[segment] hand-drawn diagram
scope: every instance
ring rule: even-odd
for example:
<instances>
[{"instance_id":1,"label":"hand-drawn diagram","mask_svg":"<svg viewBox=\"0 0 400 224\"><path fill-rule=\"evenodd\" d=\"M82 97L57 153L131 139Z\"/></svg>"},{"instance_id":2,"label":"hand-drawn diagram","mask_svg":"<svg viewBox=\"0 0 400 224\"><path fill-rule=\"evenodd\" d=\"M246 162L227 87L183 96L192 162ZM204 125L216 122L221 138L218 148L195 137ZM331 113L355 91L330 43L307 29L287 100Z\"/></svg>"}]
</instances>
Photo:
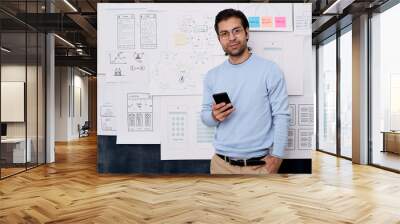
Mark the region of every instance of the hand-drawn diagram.
<instances>
[{"instance_id":1,"label":"hand-drawn diagram","mask_svg":"<svg viewBox=\"0 0 400 224\"><path fill-rule=\"evenodd\" d=\"M197 135L196 141L197 139L197 143L212 143L214 139L214 137L216 130L214 127L209 127L203 124L201 120L201 116L200 112L198 112L196 118L197 122L197 127L196 131Z\"/></svg>"},{"instance_id":2,"label":"hand-drawn diagram","mask_svg":"<svg viewBox=\"0 0 400 224\"><path fill-rule=\"evenodd\" d=\"M185 15L177 21L178 26L177 31L174 35L175 39L175 47L189 47L192 49L199 49L206 50L215 49L220 50L216 35L213 27L214 19L212 16L203 16Z\"/></svg>"},{"instance_id":3,"label":"hand-drawn diagram","mask_svg":"<svg viewBox=\"0 0 400 224\"><path fill-rule=\"evenodd\" d=\"M196 88L197 82L194 78L193 65L190 63L185 63L188 59L186 55L177 53L167 52L162 52L158 61L157 65L152 72L152 84L157 92L162 92L166 91L171 92L175 92L184 91L190 89Z\"/></svg>"},{"instance_id":4,"label":"hand-drawn diagram","mask_svg":"<svg viewBox=\"0 0 400 224\"><path fill-rule=\"evenodd\" d=\"M214 152L212 145L216 129L203 125L199 112L202 99L204 77L210 69L222 63L227 59L214 29L214 20L217 12L229 5L221 4L199 4L195 6L188 4L151 4L133 4L128 6L111 4L102 6L99 17L99 54L98 67L100 80L98 89L99 99L99 135L117 135L117 144L161 144L161 159L209 159ZM290 123L287 152L289 156L308 155L305 149L313 148L314 134L312 128L314 121L314 113L313 100L307 100L314 89L306 87L303 92L303 83L308 85L313 80L308 76L310 64L306 63L311 51L308 47L311 34L309 19L311 18L310 10L303 12L308 6L301 7L293 13L293 5L241 4L230 4L232 8L242 8L251 17L257 17L258 31L277 31L275 32L251 32L249 45L254 53L277 63L288 81L288 92L299 97L289 99ZM287 66L285 61L293 62L297 66Z\"/></svg>"},{"instance_id":5,"label":"hand-drawn diagram","mask_svg":"<svg viewBox=\"0 0 400 224\"><path fill-rule=\"evenodd\" d=\"M100 106L100 111L101 125L101 129L104 131L115 131L116 129L116 119L115 114L114 114L112 105L108 104L106 104Z\"/></svg>"},{"instance_id":6,"label":"hand-drawn diagram","mask_svg":"<svg viewBox=\"0 0 400 224\"><path fill-rule=\"evenodd\" d=\"M102 130L105 131L116 131L116 118L112 117L101 117L101 122Z\"/></svg>"},{"instance_id":7,"label":"hand-drawn diagram","mask_svg":"<svg viewBox=\"0 0 400 224\"><path fill-rule=\"evenodd\" d=\"M313 145L313 139L314 133L313 129L299 129L298 132L298 149L301 150L308 150L312 149Z\"/></svg>"},{"instance_id":8,"label":"hand-drawn diagram","mask_svg":"<svg viewBox=\"0 0 400 224\"><path fill-rule=\"evenodd\" d=\"M132 56L132 63L134 63L130 66L130 70L133 71L144 71L146 70L146 66L144 64L144 52L134 52Z\"/></svg>"},{"instance_id":9,"label":"hand-drawn diagram","mask_svg":"<svg viewBox=\"0 0 400 224\"><path fill-rule=\"evenodd\" d=\"M114 113L112 109L112 105L107 105L107 104L105 105L101 105L100 108L100 116L105 117L114 117Z\"/></svg>"},{"instance_id":10,"label":"hand-drawn diagram","mask_svg":"<svg viewBox=\"0 0 400 224\"><path fill-rule=\"evenodd\" d=\"M314 108L313 104L299 104L298 107L298 115L299 125L302 126L313 126L314 124Z\"/></svg>"},{"instance_id":11,"label":"hand-drawn diagram","mask_svg":"<svg viewBox=\"0 0 400 224\"><path fill-rule=\"evenodd\" d=\"M287 149L290 150L295 150L296 134L296 129L294 129L290 128L288 131L288 142Z\"/></svg>"},{"instance_id":12,"label":"hand-drawn diagram","mask_svg":"<svg viewBox=\"0 0 400 224\"><path fill-rule=\"evenodd\" d=\"M170 135L169 138L170 142L177 143L182 143L186 142L186 128L185 128L187 120L187 112L181 111L170 111L168 114L168 119L170 127L169 131Z\"/></svg>"},{"instance_id":13,"label":"hand-drawn diagram","mask_svg":"<svg viewBox=\"0 0 400 224\"><path fill-rule=\"evenodd\" d=\"M123 52L119 51L115 53L109 53L109 58L110 64L127 64L128 62L128 57L129 57L127 52Z\"/></svg>"},{"instance_id":14,"label":"hand-drawn diagram","mask_svg":"<svg viewBox=\"0 0 400 224\"><path fill-rule=\"evenodd\" d=\"M114 70L114 76L122 76L122 71L120 67L116 67Z\"/></svg>"},{"instance_id":15,"label":"hand-drawn diagram","mask_svg":"<svg viewBox=\"0 0 400 224\"><path fill-rule=\"evenodd\" d=\"M151 76L151 92L155 95L197 95L202 94L202 81L209 68L223 61L224 59L223 55L215 56L210 56L210 54L206 60L201 52L188 52L182 53L169 51L171 52L161 52L156 66L152 68L150 72Z\"/></svg>"},{"instance_id":16,"label":"hand-drawn diagram","mask_svg":"<svg viewBox=\"0 0 400 224\"><path fill-rule=\"evenodd\" d=\"M290 120L289 124L291 125L289 126L295 126L296 124L296 104L289 104Z\"/></svg>"},{"instance_id":17,"label":"hand-drawn diagram","mask_svg":"<svg viewBox=\"0 0 400 224\"><path fill-rule=\"evenodd\" d=\"M131 65L130 68L131 71L144 71L146 67L144 65L138 66Z\"/></svg>"},{"instance_id":18,"label":"hand-drawn diagram","mask_svg":"<svg viewBox=\"0 0 400 224\"><path fill-rule=\"evenodd\" d=\"M157 15L155 14L141 14L140 17L140 47L143 49L156 49L157 47Z\"/></svg>"},{"instance_id":19,"label":"hand-drawn diagram","mask_svg":"<svg viewBox=\"0 0 400 224\"><path fill-rule=\"evenodd\" d=\"M133 56L134 60L138 63L143 63L144 56L144 52L134 52Z\"/></svg>"},{"instance_id":20,"label":"hand-drawn diagram","mask_svg":"<svg viewBox=\"0 0 400 224\"><path fill-rule=\"evenodd\" d=\"M134 49L135 47L135 15L118 15L117 18L117 41L118 49Z\"/></svg>"},{"instance_id":21,"label":"hand-drawn diagram","mask_svg":"<svg viewBox=\"0 0 400 224\"><path fill-rule=\"evenodd\" d=\"M109 61L109 65L108 67L113 70L108 71L110 72L112 76L116 77L132 75L136 74L138 72L142 72L146 70L146 69L145 52L141 51L117 51L115 52L110 52L108 53Z\"/></svg>"},{"instance_id":22,"label":"hand-drawn diagram","mask_svg":"<svg viewBox=\"0 0 400 224\"><path fill-rule=\"evenodd\" d=\"M147 93L127 93L127 112L128 132L145 131L153 131L153 99L151 95Z\"/></svg>"}]
</instances>

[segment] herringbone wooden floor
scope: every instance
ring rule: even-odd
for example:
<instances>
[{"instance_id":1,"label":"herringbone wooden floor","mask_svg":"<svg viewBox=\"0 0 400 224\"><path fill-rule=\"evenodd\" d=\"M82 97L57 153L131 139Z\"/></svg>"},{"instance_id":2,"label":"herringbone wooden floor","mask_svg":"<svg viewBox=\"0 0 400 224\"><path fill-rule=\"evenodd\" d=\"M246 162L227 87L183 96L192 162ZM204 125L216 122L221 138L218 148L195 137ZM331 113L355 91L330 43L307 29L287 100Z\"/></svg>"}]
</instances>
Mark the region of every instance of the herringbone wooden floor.
<instances>
[{"instance_id":1,"label":"herringbone wooden floor","mask_svg":"<svg viewBox=\"0 0 400 224\"><path fill-rule=\"evenodd\" d=\"M313 175L279 175L263 177L243 176L214 177L210 176L144 176L122 175L99 175L96 171L96 139L92 137L83 140L64 144L57 144L56 163L40 167L7 179L0 181L0 223L174 223L298 223L400 223L400 175L368 166L352 165L350 161L340 159L318 152L313 155Z\"/></svg>"}]
</instances>

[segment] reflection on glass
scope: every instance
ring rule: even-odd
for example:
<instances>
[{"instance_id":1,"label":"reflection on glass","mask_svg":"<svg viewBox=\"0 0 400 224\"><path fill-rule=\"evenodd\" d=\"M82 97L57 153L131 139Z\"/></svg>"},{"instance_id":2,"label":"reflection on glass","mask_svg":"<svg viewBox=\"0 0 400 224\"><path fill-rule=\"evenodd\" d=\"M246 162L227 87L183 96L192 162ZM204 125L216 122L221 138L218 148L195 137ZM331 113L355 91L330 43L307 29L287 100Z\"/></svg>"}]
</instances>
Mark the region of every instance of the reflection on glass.
<instances>
[{"instance_id":1,"label":"reflection on glass","mask_svg":"<svg viewBox=\"0 0 400 224\"><path fill-rule=\"evenodd\" d=\"M319 119L318 126L319 130L319 135L318 139L319 143L319 149L327 152L336 153L336 40L334 40L320 46L318 50L319 60L319 70L318 72L319 76L318 87L319 91L318 96L318 103Z\"/></svg>"},{"instance_id":2,"label":"reflection on glass","mask_svg":"<svg viewBox=\"0 0 400 224\"><path fill-rule=\"evenodd\" d=\"M1 143L1 173L2 177L8 176L25 170L26 162L30 160L31 151L29 150L30 142L27 145L26 136L25 101L26 81L26 36L24 32L18 33L2 33L1 38L2 47L6 47L10 51L1 51L2 56L1 61L1 119L2 124L6 126L6 132L2 138Z\"/></svg>"},{"instance_id":3,"label":"reflection on glass","mask_svg":"<svg viewBox=\"0 0 400 224\"><path fill-rule=\"evenodd\" d=\"M1 72L1 104L0 108L1 112L1 132L2 138L0 146L0 179L36 166L45 162L45 60L46 56L45 47L45 35L37 30L1 12L0 13L0 20L2 20L0 32L1 40L1 56L0 60ZM0 7L5 8L10 12L21 16L25 13L45 13L45 0L38 1L34 1L0 1ZM31 14L30 20L39 19Z\"/></svg>"},{"instance_id":4,"label":"reflection on glass","mask_svg":"<svg viewBox=\"0 0 400 224\"><path fill-rule=\"evenodd\" d=\"M340 109L341 131L341 155L347 157L352 158L352 34L351 30L340 37L340 67L341 71L340 74Z\"/></svg>"},{"instance_id":5,"label":"reflection on glass","mask_svg":"<svg viewBox=\"0 0 400 224\"><path fill-rule=\"evenodd\" d=\"M38 130L37 107L38 104L37 99L37 87L38 65L37 67L38 59L38 51L37 47L38 43L38 37L36 32L27 32L27 51L28 55L27 68L27 97L26 101L27 105L26 109L27 111L27 141L29 145L28 150L30 147L30 159L28 160L27 167L29 168L33 167L37 165L37 158L38 154L37 152L38 148L37 135Z\"/></svg>"},{"instance_id":6,"label":"reflection on glass","mask_svg":"<svg viewBox=\"0 0 400 224\"><path fill-rule=\"evenodd\" d=\"M400 36L400 32L394 27L398 27L398 21L400 21L400 4L399 4L380 14L375 15L372 19L372 81L371 79L372 90L371 109L373 154L372 155L372 163L398 170L400 170L400 133L396 132L400 130L400 105L399 101L400 91L400 67L399 58L400 46L399 42ZM390 139L384 139L383 132L388 132ZM399 149L399 152L388 149L389 145L394 146L394 149Z\"/></svg>"},{"instance_id":7,"label":"reflection on glass","mask_svg":"<svg viewBox=\"0 0 400 224\"><path fill-rule=\"evenodd\" d=\"M39 37L38 44L38 75L37 80L38 84L37 89L38 87L38 106L37 104L38 110L38 133L37 139L38 154L37 159L39 165L45 163L45 80L45 61L46 57L45 46L45 35L39 32L38 39Z\"/></svg>"}]
</instances>

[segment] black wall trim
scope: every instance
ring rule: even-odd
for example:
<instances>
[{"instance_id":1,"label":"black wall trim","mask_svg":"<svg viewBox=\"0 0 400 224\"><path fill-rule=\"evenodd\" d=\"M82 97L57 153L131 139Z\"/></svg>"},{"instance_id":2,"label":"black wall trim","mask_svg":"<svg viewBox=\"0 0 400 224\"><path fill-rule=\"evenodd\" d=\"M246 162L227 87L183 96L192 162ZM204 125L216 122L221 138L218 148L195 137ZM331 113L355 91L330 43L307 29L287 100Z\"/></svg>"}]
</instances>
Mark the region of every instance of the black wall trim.
<instances>
[{"instance_id":1,"label":"black wall trim","mask_svg":"<svg viewBox=\"0 0 400 224\"><path fill-rule=\"evenodd\" d=\"M210 160L161 160L160 145L116 145L116 136L97 136L98 144L98 153L97 157L98 163L97 168L99 173L121 173L144 174L208 174L209 170ZM311 174L312 170L312 159L288 159L283 161L279 173L307 174Z\"/></svg>"}]
</instances>

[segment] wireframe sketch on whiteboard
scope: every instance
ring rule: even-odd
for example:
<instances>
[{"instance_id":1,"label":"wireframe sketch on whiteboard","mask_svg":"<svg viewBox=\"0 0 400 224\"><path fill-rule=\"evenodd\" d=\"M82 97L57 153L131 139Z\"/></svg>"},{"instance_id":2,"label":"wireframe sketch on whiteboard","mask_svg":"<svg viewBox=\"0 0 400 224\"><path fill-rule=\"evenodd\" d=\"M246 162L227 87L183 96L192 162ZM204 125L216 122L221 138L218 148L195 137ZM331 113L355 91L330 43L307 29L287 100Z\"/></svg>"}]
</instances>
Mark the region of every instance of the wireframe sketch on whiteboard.
<instances>
[{"instance_id":1,"label":"wireframe sketch on whiteboard","mask_svg":"<svg viewBox=\"0 0 400 224\"><path fill-rule=\"evenodd\" d=\"M157 47L157 15L155 14L141 14L140 17L140 45L142 49L156 49Z\"/></svg>"},{"instance_id":2,"label":"wireframe sketch on whiteboard","mask_svg":"<svg viewBox=\"0 0 400 224\"><path fill-rule=\"evenodd\" d=\"M301 150L309 150L313 148L313 139L314 133L313 129L299 129L298 132L298 149Z\"/></svg>"},{"instance_id":3,"label":"wireframe sketch on whiteboard","mask_svg":"<svg viewBox=\"0 0 400 224\"><path fill-rule=\"evenodd\" d=\"M151 95L147 93L127 93L127 114L128 130L129 132L144 131L153 131L153 100Z\"/></svg>"},{"instance_id":4,"label":"wireframe sketch on whiteboard","mask_svg":"<svg viewBox=\"0 0 400 224\"><path fill-rule=\"evenodd\" d=\"M214 139L214 136L216 131L215 127L209 127L203 124L203 123L201 120L201 116L200 112L198 112L196 118L197 116L197 123L196 121L197 127L197 139L197 143L212 143Z\"/></svg>"},{"instance_id":5,"label":"wireframe sketch on whiteboard","mask_svg":"<svg viewBox=\"0 0 400 224\"><path fill-rule=\"evenodd\" d=\"M294 129L290 128L288 131L288 142L287 149L290 150L295 150L295 145L296 133L296 129Z\"/></svg>"},{"instance_id":6,"label":"wireframe sketch on whiteboard","mask_svg":"<svg viewBox=\"0 0 400 224\"><path fill-rule=\"evenodd\" d=\"M187 108L184 106L178 105L176 106L169 106L168 109L168 118L167 116L168 122L168 131L169 135L168 138L169 142L178 144L181 143L187 143L188 141L187 131L188 113L186 112Z\"/></svg>"},{"instance_id":7,"label":"wireframe sketch on whiteboard","mask_svg":"<svg viewBox=\"0 0 400 224\"><path fill-rule=\"evenodd\" d=\"M161 160L187 159L210 159L215 151L211 143L213 140L214 134L214 130L202 124L200 117L202 98L201 96L163 96L161 97L155 97L160 99L161 106L160 111L162 111L160 118L161 126L167 127L161 132Z\"/></svg>"},{"instance_id":8,"label":"wireframe sketch on whiteboard","mask_svg":"<svg viewBox=\"0 0 400 224\"><path fill-rule=\"evenodd\" d=\"M101 129L104 131L115 131L116 129L116 119L112 105L106 104L104 105L100 105L100 109L101 125Z\"/></svg>"},{"instance_id":9,"label":"wireframe sketch on whiteboard","mask_svg":"<svg viewBox=\"0 0 400 224\"><path fill-rule=\"evenodd\" d=\"M117 122L115 117L102 117L101 120L102 124L101 122L102 130L105 131L116 131L116 122Z\"/></svg>"},{"instance_id":10,"label":"wireframe sketch on whiteboard","mask_svg":"<svg viewBox=\"0 0 400 224\"><path fill-rule=\"evenodd\" d=\"M296 34L300 34L309 35L312 29L312 5L310 4L294 4L293 14L294 18L293 20L294 22L294 31Z\"/></svg>"},{"instance_id":11,"label":"wireframe sketch on whiteboard","mask_svg":"<svg viewBox=\"0 0 400 224\"><path fill-rule=\"evenodd\" d=\"M171 142L182 143L180 142L185 142L185 140L186 136L185 131L186 113L182 112L170 112L169 115L171 127L171 133L170 138Z\"/></svg>"},{"instance_id":12,"label":"wireframe sketch on whiteboard","mask_svg":"<svg viewBox=\"0 0 400 224\"><path fill-rule=\"evenodd\" d=\"M314 124L314 108L313 104L300 104L298 105L299 115L298 113L299 125L302 126L313 126Z\"/></svg>"},{"instance_id":13,"label":"wireframe sketch on whiteboard","mask_svg":"<svg viewBox=\"0 0 400 224\"><path fill-rule=\"evenodd\" d=\"M135 47L135 15L118 15L117 18L117 41L118 49L134 49Z\"/></svg>"},{"instance_id":14,"label":"wireframe sketch on whiteboard","mask_svg":"<svg viewBox=\"0 0 400 224\"><path fill-rule=\"evenodd\" d=\"M112 109L112 105L101 105L100 108L100 116L105 117L114 117L114 113Z\"/></svg>"},{"instance_id":15,"label":"wireframe sketch on whiteboard","mask_svg":"<svg viewBox=\"0 0 400 224\"><path fill-rule=\"evenodd\" d=\"M295 126L296 124L296 104L289 104L290 122L289 120L290 127L291 126Z\"/></svg>"},{"instance_id":16,"label":"wireframe sketch on whiteboard","mask_svg":"<svg viewBox=\"0 0 400 224\"><path fill-rule=\"evenodd\" d=\"M231 4L199 4L195 6L191 4L161 5L133 4L128 7L111 4L103 8L104 13L99 18L99 51L98 70L103 81L99 83L98 97L99 101L99 135L116 135L121 144L161 144L161 159L210 159L214 152L212 142L216 131L202 123L196 107L202 102L194 102L203 92L203 78L207 71L226 60L213 26L216 13L222 9L229 7L243 9L251 21L251 30L275 32L251 32L249 45L255 54L268 58L277 63L284 74L288 88L291 115L288 148L288 158L308 157L308 150L298 150L313 146L313 136L306 131L300 131L303 138L299 139L299 128L312 129L314 114L304 107L300 108L296 105L313 104L313 100L306 100L312 89L310 84L312 80L309 76L311 72L311 27L308 21L312 18L310 8L276 4ZM128 108L128 93L140 95L136 98L153 98L151 114L139 116L140 111L132 107ZM100 106L109 104L113 106L102 110ZM187 108L181 110L175 107ZM110 89L107 85L113 85Z\"/></svg>"}]
</instances>

